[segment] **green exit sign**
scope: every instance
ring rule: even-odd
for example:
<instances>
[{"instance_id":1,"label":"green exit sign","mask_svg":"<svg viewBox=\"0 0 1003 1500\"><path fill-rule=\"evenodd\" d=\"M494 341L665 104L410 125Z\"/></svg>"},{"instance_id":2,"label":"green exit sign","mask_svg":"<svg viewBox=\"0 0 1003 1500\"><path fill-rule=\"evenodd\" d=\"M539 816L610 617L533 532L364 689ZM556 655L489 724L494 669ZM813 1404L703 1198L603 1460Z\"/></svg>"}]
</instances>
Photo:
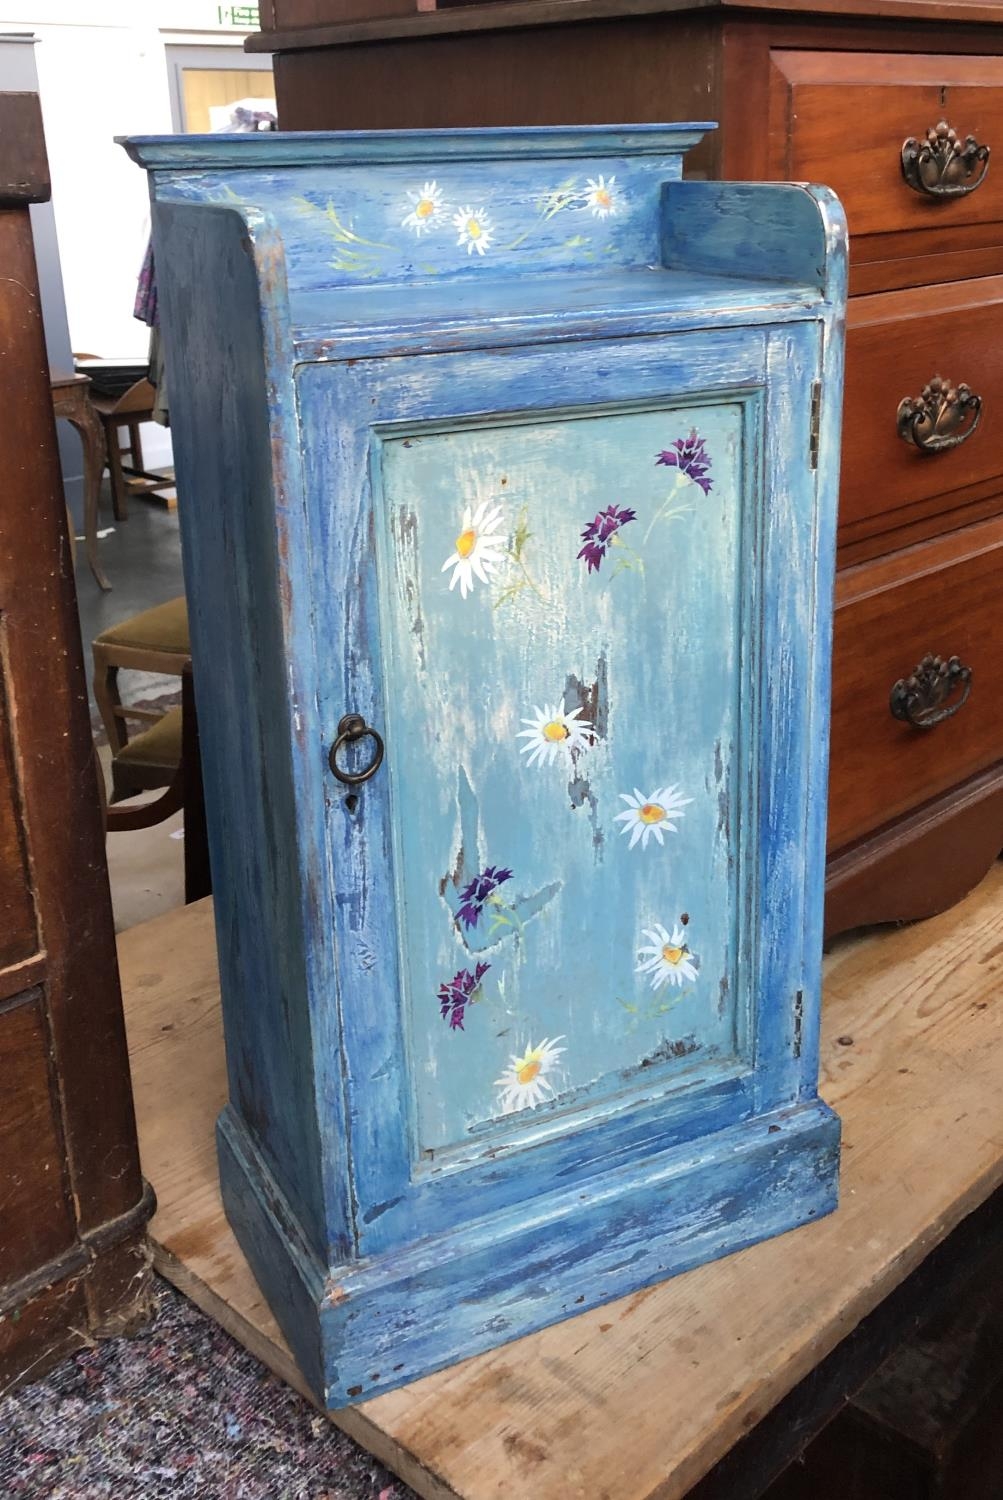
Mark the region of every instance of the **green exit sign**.
<instances>
[{"instance_id":1,"label":"green exit sign","mask_svg":"<svg viewBox=\"0 0 1003 1500\"><path fill-rule=\"evenodd\" d=\"M217 12L219 24L248 29L260 29L259 5L248 4L248 5L217 6Z\"/></svg>"}]
</instances>

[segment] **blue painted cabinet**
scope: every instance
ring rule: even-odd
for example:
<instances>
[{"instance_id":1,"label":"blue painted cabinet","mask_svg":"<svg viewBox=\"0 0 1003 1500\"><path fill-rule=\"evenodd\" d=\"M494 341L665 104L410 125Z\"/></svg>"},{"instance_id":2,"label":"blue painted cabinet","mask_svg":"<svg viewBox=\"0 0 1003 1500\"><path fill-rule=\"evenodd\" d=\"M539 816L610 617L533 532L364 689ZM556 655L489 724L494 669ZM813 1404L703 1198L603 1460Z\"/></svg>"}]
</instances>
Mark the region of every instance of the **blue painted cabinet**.
<instances>
[{"instance_id":1,"label":"blue painted cabinet","mask_svg":"<svg viewBox=\"0 0 1003 1500\"><path fill-rule=\"evenodd\" d=\"M681 156L704 126L136 140L128 150L149 169L207 787L230 1088L218 1135L226 1211L306 1374L329 1406L352 1401L832 1210L836 1193L839 1123L816 1095L829 650L846 251L841 211L825 189L682 182Z\"/></svg>"}]
</instances>

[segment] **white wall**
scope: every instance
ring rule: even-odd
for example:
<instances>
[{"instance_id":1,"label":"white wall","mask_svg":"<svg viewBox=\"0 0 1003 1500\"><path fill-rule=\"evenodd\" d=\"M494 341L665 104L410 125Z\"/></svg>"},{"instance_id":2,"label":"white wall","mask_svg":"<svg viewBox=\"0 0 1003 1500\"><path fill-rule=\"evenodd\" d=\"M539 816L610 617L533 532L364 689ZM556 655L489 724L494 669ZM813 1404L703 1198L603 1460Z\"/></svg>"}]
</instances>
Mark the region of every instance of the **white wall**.
<instances>
[{"instance_id":1,"label":"white wall","mask_svg":"<svg viewBox=\"0 0 1003 1500\"><path fill-rule=\"evenodd\" d=\"M35 51L72 348L106 357L145 357L149 340L147 328L132 316L136 285L149 230L149 204L146 177L113 141L118 135L171 133L172 123L165 45L173 42L230 44L236 58L244 32L219 23L219 6L206 0L0 0L0 31L32 31L39 41ZM170 462L168 434L150 426L143 431L150 464Z\"/></svg>"}]
</instances>

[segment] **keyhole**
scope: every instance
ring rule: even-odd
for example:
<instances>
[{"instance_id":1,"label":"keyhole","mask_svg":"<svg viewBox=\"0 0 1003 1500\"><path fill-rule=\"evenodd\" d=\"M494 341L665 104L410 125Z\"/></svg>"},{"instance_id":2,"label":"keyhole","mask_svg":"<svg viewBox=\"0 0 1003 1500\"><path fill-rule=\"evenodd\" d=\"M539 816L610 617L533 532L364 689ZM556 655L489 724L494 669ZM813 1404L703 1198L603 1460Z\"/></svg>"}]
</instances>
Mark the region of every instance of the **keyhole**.
<instances>
[{"instance_id":1,"label":"keyhole","mask_svg":"<svg viewBox=\"0 0 1003 1500\"><path fill-rule=\"evenodd\" d=\"M352 793L347 795L345 798L345 804L346 810L350 813L354 813L358 804L358 798L356 794Z\"/></svg>"}]
</instances>

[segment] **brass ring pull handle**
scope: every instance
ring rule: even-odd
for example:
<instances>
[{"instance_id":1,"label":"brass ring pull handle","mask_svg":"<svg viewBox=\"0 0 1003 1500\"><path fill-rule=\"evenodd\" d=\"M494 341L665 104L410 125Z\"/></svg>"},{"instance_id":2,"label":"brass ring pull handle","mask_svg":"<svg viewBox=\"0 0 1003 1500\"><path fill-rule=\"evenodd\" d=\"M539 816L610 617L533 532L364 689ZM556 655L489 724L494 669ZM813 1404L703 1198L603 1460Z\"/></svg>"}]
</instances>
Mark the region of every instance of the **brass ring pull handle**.
<instances>
[{"instance_id":1,"label":"brass ring pull handle","mask_svg":"<svg viewBox=\"0 0 1003 1500\"><path fill-rule=\"evenodd\" d=\"M900 437L925 453L943 452L958 446L973 435L980 422L982 411L982 398L974 393L966 383L956 385L936 375L925 387L918 398L904 398L897 408L897 430Z\"/></svg>"},{"instance_id":2,"label":"brass ring pull handle","mask_svg":"<svg viewBox=\"0 0 1003 1500\"><path fill-rule=\"evenodd\" d=\"M956 655L946 659L928 653L908 678L897 681L891 690L890 709L892 716L919 729L931 728L956 714L966 703L971 692L972 669L962 664ZM948 705L947 701L960 685L961 695Z\"/></svg>"},{"instance_id":3,"label":"brass ring pull handle","mask_svg":"<svg viewBox=\"0 0 1003 1500\"><path fill-rule=\"evenodd\" d=\"M382 763L384 755L384 743L378 731L367 724L361 715L349 714L342 717L337 727L337 735L329 754L329 764L334 775L343 783L352 786L359 785L370 779L377 771ZM371 737L374 744L374 752L370 764L362 771L352 772L341 769L337 763L337 756L342 747L367 736Z\"/></svg>"},{"instance_id":4,"label":"brass ring pull handle","mask_svg":"<svg viewBox=\"0 0 1003 1500\"><path fill-rule=\"evenodd\" d=\"M963 142L945 121L926 131L924 139L908 138L901 148L901 165L903 176L909 187L922 195L939 199L958 198L974 192L984 180L989 166L990 147L978 144L974 136L968 135Z\"/></svg>"}]
</instances>

